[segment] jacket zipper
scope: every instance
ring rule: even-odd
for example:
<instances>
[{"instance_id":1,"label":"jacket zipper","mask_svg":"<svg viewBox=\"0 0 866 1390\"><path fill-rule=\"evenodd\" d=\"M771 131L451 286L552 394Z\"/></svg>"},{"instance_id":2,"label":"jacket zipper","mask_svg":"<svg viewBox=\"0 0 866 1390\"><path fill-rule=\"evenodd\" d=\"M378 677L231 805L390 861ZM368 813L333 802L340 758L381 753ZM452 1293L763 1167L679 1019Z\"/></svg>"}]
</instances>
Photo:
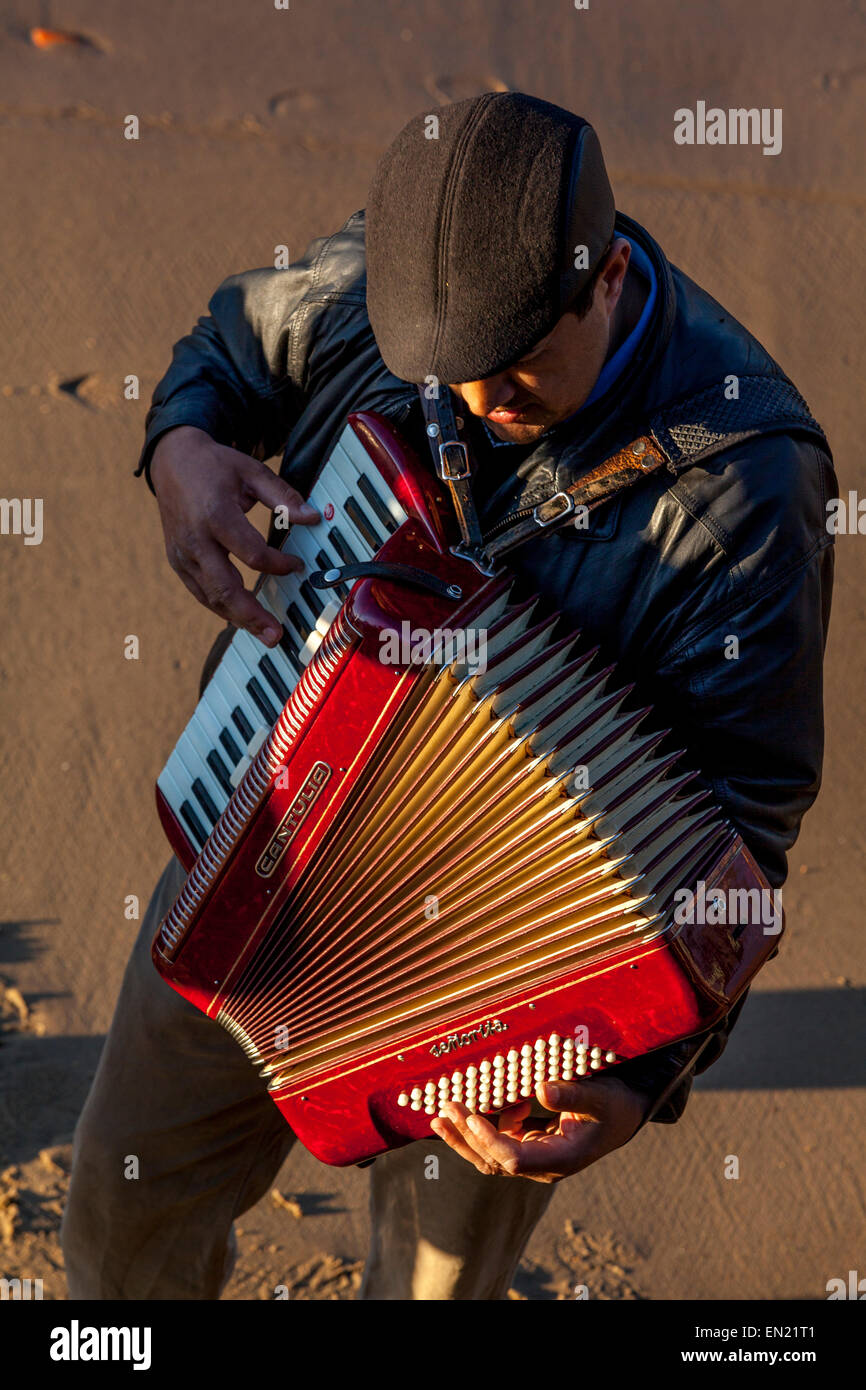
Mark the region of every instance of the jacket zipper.
<instances>
[{"instance_id":1,"label":"jacket zipper","mask_svg":"<svg viewBox=\"0 0 866 1390\"><path fill-rule=\"evenodd\" d=\"M488 531L484 532L482 538L485 543L500 533L509 529L515 524L532 516L535 511L535 506L520 509L509 516L494 524Z\"/></svg>"}]
</instances>

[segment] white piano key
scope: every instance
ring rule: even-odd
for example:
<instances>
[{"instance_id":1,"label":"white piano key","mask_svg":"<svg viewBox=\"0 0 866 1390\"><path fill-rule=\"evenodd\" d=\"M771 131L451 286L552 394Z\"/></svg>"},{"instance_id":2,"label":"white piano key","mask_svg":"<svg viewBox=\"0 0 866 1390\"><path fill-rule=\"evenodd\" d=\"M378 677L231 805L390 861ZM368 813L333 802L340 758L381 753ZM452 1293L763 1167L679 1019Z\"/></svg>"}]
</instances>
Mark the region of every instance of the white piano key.
<instances>
[{"instance_id":1,"label":"white piano key","mask_svg":"<svg viewBox=\"0 0 866 1390\"><path fill-rule=\"evenodd\" d=\"M391 533L359 488L359 477L362 472L370 485L379 497L371 471L382 481L369 456L359 467L351 458L347 450L338 446L329 462L334 467L328 472L331 482L337 479L342 488L342 494L353 499L362 513L367 519L378 540L377 551ZM405 519L405 512L396 504L400 514L399 520ZM385 502L385 497L380 497L380 501ZM396 522L398 517L391 515Z\"/></svg>"},{"instance_id":2,"label":"white piano key","mask_svg":"<svg viewBox=\"0 0 866 1390\"><path fill-rule=\"evenodd\" d=\"M240 665L226 661L221 681L223 691L231 707L230 722L227 726L235 735L236 742L242 746L245 742L244 736L237 727L234 718L234 710L239 707L246 716L251 727L255 728L260 716L256 710L254 718L251 711L252 701L240 679L242 669ZM232 653L227 653L227 659Z\"/></svg>"},{"instance_id":3,"label":"white piano key","mask_svg":"<svg viewBox=\"0 0 866 1390\"><path fill-rule=\"evenodd\" d=\"M246 689L247 682L256 675L257 664L252 664L245 655L244 648L239 640L244 634L238 633L233 640L231 645L223 660L227 672L233 679L237 688L242 692L242 698L240 702L245 707L250 701L250 697Z\"/></svg>"},{"instance_id":4,"label":"white piano key","mask_svg":"<svg viewBox=\"0 0 866 1390\"><path fill-rule=\"evenodd\" d=\"M206 707L200 706L195 715L188 725L185 734L185 747L195 751L196 756L195 765L206 769L210 781L205 784L220 812L224 810L230 795L222 785L207 760L210 753L217 752L221 755L224 765L228 762L218 741L219 729ZM184 755L184 761L190 766L191 758Z\"/></svg>"},{"instance_id":5,"label":"white piano key","mask_svg":"<svg viewBox=\"0 0 866 1390\"><path fill-rule=\"evenodd\" d=\"M360 562L367 560L375 553L344 508L346 501L354 495L336 475L332 480L331 494L336 513L330 524L331 528L336 527L343 535Z\"/></svg>"},{"instance_id":6,"label":"white piano key","mask_svg":"<svg viewBox=\"0 0 866 1390\"><path fill-rule=\"evenodd\" d=\"M246 753L253 760L266 740L270 732L269 728L264 725L260 725L247 745Z\"/></svg>"},{"instance_id":7,"label":"white piano key","mask_svg":"<svg viewBox=\"0 0 866 1390\"><path fill-rule=\"evenodd\" d=\"M192 783L195 779L176 748L169 760L160 779L160 783L169 805L186 833L192 837L183 817L182 808L184 802L188 802L201 825L206 839L212 829L207 817L192 791ZM173 789L173 794L169 796L166 789Z\"/></svg>"},{"instance_id":8,"label":"white piano key","mask_svg":"<svg viewBox=\"0 0 866 1390\"><path fill-rule=\"evenodd\" d=\"M213 803L218 816L225 808L228 798L220 786L206 762L207 746L194 719L177 746L177 751L181 765L187 769L189 791L188 797L202 820L208 819L208 815L193 789L193 783L198 779ZM208 830L212 829L212 825L207 825Z\"/></svg>"},{"instance_id":9,"label":"white piano key","mask_svg":"<svg viewBox=\"0 0 866 1390\"><path fill-rule=\"evenodd\" d=\"M227 683L223 677L216 678L223 668L220 663L219 671L210 682L203 695L196 713L203 708L208 709L214 722L219 725L220 731L226 730L241 752L243 751L243 741L232 719L232 711L236 704L236 700L230 701L227 697ZM230 755L218 739L216 747L223 752L225 760L229 761Z\"/></svg>"},{"instance_id":10,"label":"white piano key","mask_svg":"<svg viewBox=\"0 0 866 1390\"><path fill-rule=\"evenodd\" d=\"M408 518L406 512L391 492L389 487L365 449L351 429L347 429L342 435L329 461L344 477L347 484L354 488L355 480L359 474L363 473L398 526Z\"/></svg>"},{"instance_id":11,"label":"white piano key","mask_svg":"<svg viewBox=\"0 0 866 1390\"><path fill-rule=\"evenodd\" d=\"M256 596L282 624L290 599L288 581L292 576L268 576Z\"/></svg>"},{"instance_id":12,"label":"white piano key","mask_svg":"<svg viewBox=\"0 0 866 1390\"><path fill-rule=\"evenodd\" d=\"M260 660L270 649L242 628L235 635L232 642L232 647L241 658L244 663L249 669L252 676L257 676Z\"/></svg>"},{"instance_id":13,"label":"white piano key","mask_svg":"<svg viewBox=\"0 0 866 1390\"><path fill-rule=\"evenodd\" d=\"M163 795L177 817L180 818L180 807L183 801L187 799L186 769L180 763L173 752L158 778L158 785ZM178 773L180 769L182 780L178 780Z\"/></svg>"},{"instance_id":14,"label":"white piano key","mask_svg":"<svg viewBox=\"0 0 866 1390\"><path fill-rule=\"evenodd\" d=\"M332 623L342 607L341 603L335 600L328 601L316 623L316 630L324 637L327 633Z\"/></svg>"},{"instance_id":15,"label":"white piano key","mask_svg":"<svg viewBox=\"0 0 866 1390\"><path fill-rule=\"evenodd\" d=\"M261 724L256 730L253 736L248 743L243 757L232 773L230 780L235 788L239 785L247 770L251 765L260 749L267 739L270 732L269 726Z\"/></svg>"},{"instance_id":16,"label":"white piano key","mask_svg":"<svg viewBox=\"0 0 866 1390\"><path fill-rule=\"evenodd\" d=\"M233 771L231 775L231 781L234 787L238 787L253 760L249 755L244 755L241 761Z\"/></svg>"},{"instance_id":17,"label":"white piano key","mask_svg":"<svg viewBox=\"0 0 866 1390\"><path fill-rule=\"evenodd\" d=\"M320 646L323 640L323 635L314 628L313 628L299 653L299 660L306 666Z\"/></svg>"}]
</instances>

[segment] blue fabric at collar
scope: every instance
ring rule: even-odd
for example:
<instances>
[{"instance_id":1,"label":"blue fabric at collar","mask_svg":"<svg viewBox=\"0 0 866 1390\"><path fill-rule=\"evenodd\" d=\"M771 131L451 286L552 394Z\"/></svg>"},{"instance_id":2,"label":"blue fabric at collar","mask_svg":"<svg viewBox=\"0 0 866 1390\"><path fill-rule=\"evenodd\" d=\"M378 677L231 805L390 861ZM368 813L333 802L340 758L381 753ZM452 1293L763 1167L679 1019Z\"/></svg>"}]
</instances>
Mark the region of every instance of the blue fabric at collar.
<instances>
[{"instance_id":1,"label":"blue fabric at collar","mask_svg":"<svg viewBox=\"0 0 866 1390\"><path fill-rule=\"evenodd\" d=\"M605 363L590 395L577 412L567 419L574 420L585 409L606 393L632 360L642 339L652 314L658 294L657 278L649 258L640 246L630 238L626 238L631 246L631 261L635 267L649 282L650 290L638 321L628 338ZM510 442L498 439L491 431L486 421L482 421L490 443L496 447L518 447Z\"/></svg>"}]
</instances>

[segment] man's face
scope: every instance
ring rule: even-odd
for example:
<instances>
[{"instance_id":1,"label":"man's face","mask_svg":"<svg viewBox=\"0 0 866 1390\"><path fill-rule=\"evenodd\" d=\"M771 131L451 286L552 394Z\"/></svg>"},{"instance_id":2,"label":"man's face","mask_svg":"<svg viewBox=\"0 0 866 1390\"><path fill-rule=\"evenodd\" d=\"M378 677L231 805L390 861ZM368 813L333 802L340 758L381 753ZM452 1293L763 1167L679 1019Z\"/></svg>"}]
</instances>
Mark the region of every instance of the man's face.
<instances>
[{"instance_id":1,"label":"man's face","mask_svg":"<svg viewBox=\"0 0 866 1390\"><path fill-rule=\"evenodd\" d=\"M531 443L553 426L575 413L590 395L610 348L614 312L619 302L630 253L629 243L619 237L612 247L595 288L591 309L582 320L572 313L564 314L549 334L517 362L496 375L477 381L450 386L473 414L484 419L495 436L508 443Z\"/></svg>"}]
</instances>

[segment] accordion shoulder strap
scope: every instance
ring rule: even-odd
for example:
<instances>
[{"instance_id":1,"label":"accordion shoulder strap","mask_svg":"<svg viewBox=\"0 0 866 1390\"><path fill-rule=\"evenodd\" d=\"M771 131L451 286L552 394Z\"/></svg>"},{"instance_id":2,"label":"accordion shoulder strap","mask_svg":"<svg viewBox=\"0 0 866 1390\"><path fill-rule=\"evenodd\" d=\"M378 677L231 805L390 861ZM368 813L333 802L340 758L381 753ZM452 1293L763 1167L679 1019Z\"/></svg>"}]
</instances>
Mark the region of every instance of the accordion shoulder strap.
<instances>
[{"instance_id":1,"label":"accordion shoulder strap","mask_svg":"<svg viewBox=\"0 0 866 1390\"><path fill-rule=\"evenodd\" d=\"M454 553L472 561L483 573L491 572L483 541L482 533L471 487L471 479L474 463L468 443L461 435L462 420L458 421L453 409L450 389L446 387L440 392L439 387L429 393L426 385L418 384L418 390L425 422L425 429L437 477L448 487L461 535L460 545L453 547Z\"/></svg>"},{"instance_id":2,"label":"accordion shoulder strap","mask_svg":"<svg viewBox=\"0 0 866 1390\"><path fill-rule=\"evenodd\" d=\"M736 399L727 399L722 383L665 406L654 414L648 430L587 471L570 486L515 517L514 522L486 541L485 550L494 562L545 529L554 529L568 522L579 507L590 512L650 474L665 470L677 477L688 468L750 438L767 434L792 432L809 435L829 454L826 436L793 384L786 377L755 374L738 378Z\"/></svg>"}]
</instances>

